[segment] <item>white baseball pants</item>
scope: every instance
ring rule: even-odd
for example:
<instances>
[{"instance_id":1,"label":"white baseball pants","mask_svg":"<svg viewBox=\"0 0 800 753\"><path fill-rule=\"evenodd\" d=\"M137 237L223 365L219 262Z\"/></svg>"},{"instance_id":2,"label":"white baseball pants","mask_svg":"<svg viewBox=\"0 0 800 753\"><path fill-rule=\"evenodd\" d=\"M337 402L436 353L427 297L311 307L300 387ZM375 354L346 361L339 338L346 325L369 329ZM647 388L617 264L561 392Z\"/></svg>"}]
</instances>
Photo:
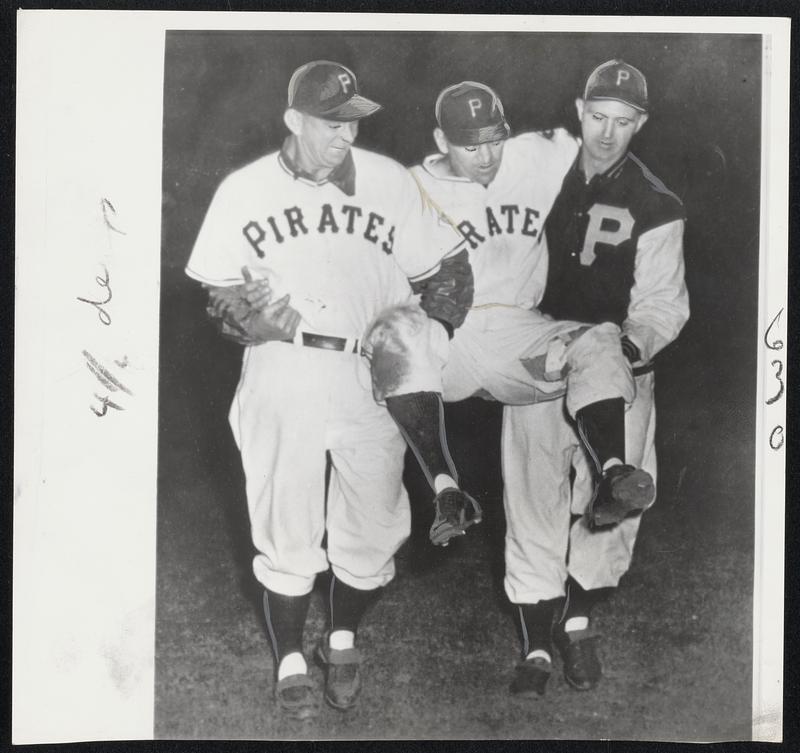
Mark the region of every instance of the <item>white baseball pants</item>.
<instances>
[{"instance_id":1,"label":"white baseball pants","mask_svg":"<svg viewBox=\"0 0 800 753\"><path fill-rule=\"evenodd\" d=\"M506 569L505 590L512 603L534 603L564 595L564 586L568 573L586 589L615 586L630 565L641 516L627 518L615 527L590 532L583 517L570 526L570 516L583 514L591 498L593 484L590 465L572 424L567 420L563 401L557 400L529 406L507 406L504 410L501 457L505 484L504 502L507 524L505 555ZM636 397L626 412L626 463L645 469L656 481L654 376L652 372L636 378ZM570 490L570 469L573 465L576 470L574 489Z\"/></svg>"},{"instance_id":2,"label":"white baseball pants","mask_svg":"<svg viewBox=\"0 0 800 753\"><path fill-rule=\"evenodd\" d=\"M316 573L327 570L329 562L336 577L355 588L364 590L383 586L394 577L394 554L410 533L410 510L402 479L405 443L389 413L373 401L367 363L359 355L280 343L269 343L246 349L240 382L230 411L230 423L242 458L253 542L258 551L252 567L257 578L267 589L286 595L303 595L312 589ZM326 451L330 453L332 468L326 503L325 483ZM321 546L327 528L327 550Z\"/></svg>"}]
</instances>

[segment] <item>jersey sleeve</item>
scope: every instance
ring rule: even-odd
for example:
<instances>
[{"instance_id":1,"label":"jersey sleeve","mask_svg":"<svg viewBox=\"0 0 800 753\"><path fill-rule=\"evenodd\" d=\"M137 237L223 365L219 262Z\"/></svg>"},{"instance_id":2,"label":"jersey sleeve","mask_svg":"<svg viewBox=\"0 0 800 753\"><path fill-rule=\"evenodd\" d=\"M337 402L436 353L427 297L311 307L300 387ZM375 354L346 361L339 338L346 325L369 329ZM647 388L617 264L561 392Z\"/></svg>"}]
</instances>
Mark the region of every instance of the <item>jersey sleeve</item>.
<instances>
[{"instance_id":1,"label":"jersey sleeve","mask_svg":"<svg viewBox=\"0 0 800 753\"><path fill-rule=\"evenodd\" d=\"M229 177L223 181L217 190L207 211L185 270L188 276L204 284L218 287L241 283L243 279L241 268L248 262L240 228L237 224L237 219L240 215L235 210L232 181Z\"/></svg>"},{"instance_id":2,"label":"jersey sleeve","mask_svg":"<svg viewBox=\"0 0 800 753\"><path fill-rule=\"evenodd\" d=\"M516 167L521 170L534 170L549 187L557 192L565 175L574 162L581 144L565 127L542 131L527 132L508 140L504 159L512 159Z\"/></svg>"},{"instance_id":3,"label":"jersey sleeve","mask_svg":"<svg viewBox=\"0 0 800 753\"><path fill-rule=\"evenodd\" d=\"M639 349L643 361L648 361L677 337L689 317L689 298L684 277L683 233L684 229L684 220L673 220L640 235L637 247L634 274L634 279L627 316L622 326L623 333L629 337Z\"/></svg>"},{"instance_id":4,"label":"jersey sleeve","mask_svg":"<svg viewBox=\"0 0 800 753\"><path fill-rule=\"evenodd\" d=\"M537 308L541 302L545 292L549 268L549 248L546 233L544 227L538 245L537 256L531 269L529 276L520 292L520 300L527 307L529 303L533 308Z\"/></svg>"},{"instance_id":5,"label":"jersey sleeve","mask_svg":"<svg viewBox=\"0 0 800 753\"><path fill-rule=\"evenodd\" d=\"M553 157L556 162L556 167L562 179L574 162L579 151L580 143L566 128L557 128L547 134L553 133L550 139L553 147Z\"/></svg>"},{"instance_id":6,"label":"jersey sleeve","mask_svg":"<svg viewBox=\"0 0 800 753\"><path fill-rule=\"evenodd\" d=\"M401 178L401 202L400 221L396 231L396 239L393 252L397 262L410 281L416 281L424 279L437 272L443 259L459 252L465 247L466 241L453 222L431 197L411 171L404 169Z\"/></svg>"}]
</instances>

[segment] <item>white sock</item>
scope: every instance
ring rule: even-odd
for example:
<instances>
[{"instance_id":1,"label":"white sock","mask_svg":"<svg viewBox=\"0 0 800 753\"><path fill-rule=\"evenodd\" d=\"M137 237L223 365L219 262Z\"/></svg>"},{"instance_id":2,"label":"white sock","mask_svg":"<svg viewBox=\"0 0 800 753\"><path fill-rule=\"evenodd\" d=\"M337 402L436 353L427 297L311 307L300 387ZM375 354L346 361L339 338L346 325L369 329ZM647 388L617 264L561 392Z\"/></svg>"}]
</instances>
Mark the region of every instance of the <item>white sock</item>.
<instances>
[{"instance_id":1,"label":"white sock","mask_svg":"<svg viewBox=\"0 0 800 753\"><path fill-rule=\"evenodd\" d=\"M565 624L565 631L568 632L584 630L588 629L589 623L588 617L582 616L574 617L568 619Z\"/></svg>"},{"instance_id":2,"label":"white sock","mask_svg":"<svg viewBox=\"0 0 800 753\"><path fill-rule=\"evenodd\" d=\"M306 674L308 669L306 661L301 652L293 652L288 654L281 660L278 671L278 679L279 681L290 675L301 674Z\"/></svg>"},{"instance_id":3,"label":"white sock","mask_svg":"<svg viewBox=\"0 0 800 753\"><path fill-rule=\"evenodd\" d=\"M542 649L536 649L527 654L526 660L532 660L530 659L540 658L545 660L549 663L552 663L552 659L550 654L546 651Z\"/></svg>"},{"instance_id":4,"label":"white sock","mask_svg":"<svg viewBox=\"0 0 800 753\"><path fill-rule=\"evenodd\" d=\"M329 640L329 645L331 649L338 650L346 650L354 647L354 632L347 630L335 630L330 633Z\"/></svg>"},{"instance_id":5,"label":"white sock","mask_svg":"<svg viewBox=\"0 0 800 753\"><path fill-rule=\"evenodd\" d=\"M458 485L452 477L446 474L438 474L434 480L434 489L437 495L446 488L458 488Z\"/></svg>"},{"instance_id":6,"label":"white sock","mask_svg":"<svg viewBox=\"0 0 800 753\"><path fill-rule=\"evenodd\" d=\"M607 460L604 464L602 468L603 472L604 472L609 468L614 466L623 464L619 458L614 457Z\"/></svg>"}]
</instances>

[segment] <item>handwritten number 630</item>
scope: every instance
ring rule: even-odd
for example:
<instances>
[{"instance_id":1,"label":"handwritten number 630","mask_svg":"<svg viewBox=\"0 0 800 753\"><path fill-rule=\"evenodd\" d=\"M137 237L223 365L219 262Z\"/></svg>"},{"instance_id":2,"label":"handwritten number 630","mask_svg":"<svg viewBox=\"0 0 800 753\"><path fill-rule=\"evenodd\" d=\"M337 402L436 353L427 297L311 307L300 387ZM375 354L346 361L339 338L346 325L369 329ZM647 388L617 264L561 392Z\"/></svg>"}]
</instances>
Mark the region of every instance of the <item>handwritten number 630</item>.
<instances>
[{"instance_id":1,"label":"handwritten number 630","mask_svg":"<svg viewBox=\"0 0 800 753\"><path fill-rule=\"evenodd\" d=\"M778 359L771 360L771 365L775 370L774 376L778 383L778 392L770 398L766 400L766 405L771 405L775 403L783 397L785 391L785 387L783 379L783 371L784 365L782 361ZM764 344L769 350L778 351L782 350L785 342L777 337L771 340L771 333L773 326L779 323L783 311L783 307L776 315L766 330L764 337ZM769 437L769 444L770 448L777 451L784 445L784 430L782 425L777 425L773 429Z\"/></svg>"}]
</instances>

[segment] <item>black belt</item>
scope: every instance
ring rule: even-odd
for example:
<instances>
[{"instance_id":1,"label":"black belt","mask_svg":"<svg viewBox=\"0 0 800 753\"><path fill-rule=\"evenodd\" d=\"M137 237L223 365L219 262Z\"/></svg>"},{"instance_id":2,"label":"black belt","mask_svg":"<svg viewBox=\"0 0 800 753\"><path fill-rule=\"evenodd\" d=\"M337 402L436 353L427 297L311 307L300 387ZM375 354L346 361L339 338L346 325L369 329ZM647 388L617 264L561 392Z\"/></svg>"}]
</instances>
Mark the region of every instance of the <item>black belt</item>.
<instances>
[{"instance_id":1,"label":"black belt","mask_svg":"<svg viewBox=\"0 0 800 753\"><path fill-rule=\"evenodd\" d=\"M655 364L652 362L640 366L634 367L632 370L633 376L638 376L653 372L655 368Z\"/></svg>"},{"instance_id":2,"label":"black belt","mask_svg":"<svg viewBox=\"0 0 800 753\"><path fill-rule=\"evenodd\" d=\"M348 339L334 336L329 336L306 332L301 332L302 342L298 342L292 339L283 340L282 342L301 345L309 347L341 352L345 351L353 353L359 353L360 344L360 340L356 338L350 341L354 344L348 348Z\"/></svg>"}]
</instances>

